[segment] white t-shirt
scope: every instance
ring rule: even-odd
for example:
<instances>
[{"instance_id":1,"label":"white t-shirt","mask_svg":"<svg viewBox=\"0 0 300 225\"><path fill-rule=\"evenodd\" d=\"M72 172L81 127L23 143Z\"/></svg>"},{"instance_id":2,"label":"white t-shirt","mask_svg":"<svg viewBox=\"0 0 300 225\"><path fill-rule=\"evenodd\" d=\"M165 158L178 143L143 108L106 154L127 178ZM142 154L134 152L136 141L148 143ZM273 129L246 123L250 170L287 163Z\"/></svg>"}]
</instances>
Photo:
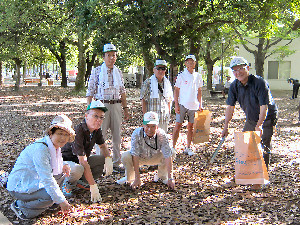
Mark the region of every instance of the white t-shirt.
<instances>
[{"instance_id":1,"label":"white t-shirt","mask_svg":"<svg viewBox=\"0 0 300 225\"><path fill-rule=\"evenodd\" d=\"M193 74L189 73L187 69L185 67L184 71L179 74L178 75L176 80L175 87L176 87L180 88L179 97L179 104L183 105L186 108L190 110L198 110L199 108L199 104L200 104L197 98L198 93L198 89L203 86L203 82L202 77L199 73L194 71Z\"/></svg>"}]
</instances>

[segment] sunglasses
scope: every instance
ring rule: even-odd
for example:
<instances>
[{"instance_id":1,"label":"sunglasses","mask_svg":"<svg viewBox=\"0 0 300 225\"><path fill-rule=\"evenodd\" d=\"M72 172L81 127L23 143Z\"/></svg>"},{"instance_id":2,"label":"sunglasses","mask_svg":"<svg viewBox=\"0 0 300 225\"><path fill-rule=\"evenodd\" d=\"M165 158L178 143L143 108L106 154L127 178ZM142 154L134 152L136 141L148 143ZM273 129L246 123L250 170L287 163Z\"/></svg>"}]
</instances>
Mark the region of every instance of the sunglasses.
<instances>
[{"instance_id":1,"label":"sunglasses","mask_svg":"<svg viewBox=\"0 0 300 225\"><path fill-rule=\"evenodd\" d=\"M161 70L165 71L166 69L166 67L156 67L157 70Z\"/></svg>"}]
</instances>

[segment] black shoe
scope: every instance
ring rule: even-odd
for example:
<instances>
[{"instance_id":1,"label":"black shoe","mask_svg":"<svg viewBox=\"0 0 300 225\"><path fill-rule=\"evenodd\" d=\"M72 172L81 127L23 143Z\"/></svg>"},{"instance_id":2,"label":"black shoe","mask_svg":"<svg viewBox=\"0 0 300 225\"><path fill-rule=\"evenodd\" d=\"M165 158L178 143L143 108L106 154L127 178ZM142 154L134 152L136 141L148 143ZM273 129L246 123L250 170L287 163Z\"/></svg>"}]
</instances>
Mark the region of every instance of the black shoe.
<instances>
[{"instance_id":1,"label":"black shoe","mask_svg":"<svg viewBox=\"0 0 300 225\"><path fill-rule=\"evenodd\" d=\"M123 167L119 167L115 166L117 167L113 167L113 173L125 173L125 169Z\"/></svg>"},{"instance_id":2,"label":"black shoe","mask_svg":"<svg viewBox=\"0 0 300 225\"><path fill-rule=\"evenodd\" d=\"M58 210L60 206L59 205L59 204L54 203L51 207L47 208L49 209L47 210L54 211Z\"/></svg>"},{"instance_id":3,"label":"black shoe","mask_svg":"<svg viewBox=\"0 0 300 225\"><path fill-rule=\"evenodd\" d=\"M148 167L148 171L154 171L158 169L158 165L153 165L155 166L150 166Z\"/></svg>"},{"instance_id":4,"label":"black shoe","mask_svg":"<svg viewBox=\"0 0 300 225\"><path fill-rule=\"evenodd\" d=\"M18 218L22 220L30 220L27 218L26 217L17 205L17 201L15 201L11 204L11 208Z\"/></svg>"}]
</instances>

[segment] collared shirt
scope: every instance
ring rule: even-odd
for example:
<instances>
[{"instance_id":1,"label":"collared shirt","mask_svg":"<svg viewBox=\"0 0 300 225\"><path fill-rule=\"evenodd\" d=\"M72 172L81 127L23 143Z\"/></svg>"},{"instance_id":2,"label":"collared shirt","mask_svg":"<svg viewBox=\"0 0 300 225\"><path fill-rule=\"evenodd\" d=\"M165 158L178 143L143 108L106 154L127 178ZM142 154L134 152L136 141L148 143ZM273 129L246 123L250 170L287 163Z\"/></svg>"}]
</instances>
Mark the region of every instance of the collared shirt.
<instances>
[{"instance_id":1,"label":"collared shirt","mask_svg":"<svg viewBox=\"0 0 300 225\"><path fill-rule=\"evenodd\" d=\"M175 87L177 87L180 89L179 96L179 104L190 110L198 110L200 105L200 104L197 97L198 97L198 89L202 87L203 85L202 75L194 71L192 75L186 68L185 68L183 72L179 73L176 80Z\"/></svg>"},{"instance_id":2,"label":"collared shirt","mask_svg":"<svg viewBox=\"0 0 300 225\"><path fill-rule=\"evenodd\" d=\"M167 100L165 98L162 93L158 89L158 98L150 98L151 90L151 80L149 77L143 84L141 88L140 99L144 99L146 102L146 112L153 111L157 113L159 118L160 123L168 123L169 121L170 116L168 104ZM161 86L162 90L164 89L164 82L162 82L157 84Z\"/></svg>"},{"instance_id":3,"label":"collared shirt","mask_svg":"<svg viewBox=\"0 0 300 225\"><path fill-rule=\"evenodd\" d=\"M114 87L112 69L107 69L108 73L108 78L109 88L105 89L102 89L103 97L100 96L99 89L99 81L99 77L101 70L101 66L98 66L92 70L91 74L89 79L87 92L86 96L91 96L99 100L117 100L121 98L121 94L126 93L124 85L122 86L118 89ZM121 76L122 82L124 84L123 76L121 70L118 69Z\"/></svg>"},{"instance_id":4,"label":"collared shirt","mask_svg":"<svg viewBox=\"0 0 300 225\"><path fill-rule=\"evenodd\" d=\"M84 119L80 124L75 127L75 132L76 134L75 139L72 143L68 143L63 147L62 148L62 153L64 161L72 161L78 163L79 163L78 157L76 156L85 156L89 157L93 148L95 144L95 143L101 145L105 143L102 133L101 129L96 130L92 133L91 134Z\"/></svg>"},{"instance_id":5,"label":"collared shirt","mask_svg":"<svg viewBox=\"0 0 300 225\"><path fill-rule=\"evenodd\" d=\"M47 143L46 136L34 143L26 147L21 153L17 159L15 164L8 178L7 186L7 190L16 192L21 193L26 193L30 194L44 188L54 202L58 204L62 203L66 200L57 183L53 175L51 165L51 157L50 152L48 147L41 142Z\"/></svg>"},{"instance_id":6,"label":"collared shirt","mask_svg":"<svg viewBox=\"0 0 300 225\"><path fill-rule=\"evenodd\" d=\"M247 119L254 121L258 121L260 112L260 106L264 105L268 105L267 119L276 116L277 112L277 107L271 94L269 86L267 82L261 77L253 75L249 75L247 84L245 86L240 82L236 78L230 86L228 93L228 97L226 101L227 105L234 106L238 102L246 115Z\"/></svg>"},{"instance_id":7,"label":"collared shirt","mask_svg":"<svg viewBox=\"0 0 300 225\"><path fill-rule=\"evenodd\" d=\"M135 129L132 135L131 140L131 147L130 151L131 155L136 156L143 158L151 158L155 155L159 153L163 154L164 158L168 158L171 157L172 153L171 147L170 147L167 135L162 129L158 128L157 131L156 135L154 137L150 138L145 134L143 127L140 127Z\"/></svg>"}]
</instances>

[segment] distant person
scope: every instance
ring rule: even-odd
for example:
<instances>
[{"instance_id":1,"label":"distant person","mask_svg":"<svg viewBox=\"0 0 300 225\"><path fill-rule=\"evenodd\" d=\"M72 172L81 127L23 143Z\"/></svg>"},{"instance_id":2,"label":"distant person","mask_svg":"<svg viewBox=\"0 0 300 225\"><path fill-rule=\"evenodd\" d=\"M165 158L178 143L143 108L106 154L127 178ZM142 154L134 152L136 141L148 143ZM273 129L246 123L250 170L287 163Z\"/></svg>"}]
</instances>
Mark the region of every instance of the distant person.
<instances>
[{"instance_id":1,"label":"distant person","mask_svg":"<svg viewBox=\"0 0 300 225\"><path fill-rule=\"evenodd\" d=\"M104 61L102 65L96 67L92 70L91 75L89 79L87 93L86 92L87 101L87 105L91 104L92 99L101 100L104 104L108 111L105 116L102 126L102 131L104 139L106 139L108 129L111 129L113 148L113 162L115 171L123 172L123 169L119 167L121 162L121 156L120 152L121 146L121 134L122 112L122 107L124 111L124 119L127 120L129 119L129 113L127 103L123 77L121 70L115 66L117 58L117 51L116 47L112 44L105 44L103 48L103 57ZM98 150L96 154L99 154Z\"/></svg>"},{"instance_id":2,"label":"distant person","mask_svg":"<svg viewBox=\"0 0 300 225\"><path fill-rule=\"evenodd\" d=\"M299 80L291 78L289 78L288 80L288 84L289 82L293 87L293 91L291 100L292 99L298 98L297 97L300 85Z\"/></svg>"},{"instance_id":3,"label":"distant person","mask_svg":"<svg viewBox=\"0 0 300 225\"><path fill-rule=\"evenodd\" d=\"M222 93L224 100L226 98L226 94L228 94L228 91L231 83L230 80L230 76L227 76L226 79L226 81L224 85L224 90L223 88Z\"/></svg>"},{"instance_id":4,"label":"distant person","mask_svg":"<svg viewBox=\"0 0 300 225\"><path fill-rule=\"evenodd\" d=\"M173 99L173 93L171 84L169 80L165 76L167 69L167 64L165 60L158 59L155 63L155 67L153 68L154 74L144 82L142 86L141 91L142 110L143 114L149 111L153 111L157 113L159 118L159 128L162 128L167 134L168 130L168 125L170 118L171 110L171 106Z\"/></svg>"},{"instance_id":5,"label":"distant person","mask_svg":"<svg viewBox=\"0 0 300 225\"><path fill-rule=\"evenodd\" d=\"M193 55L187 55L185 61L185 65L186 67L183 72L179 73L176 80L174 93L174 97L176 118L176 123L173 132L173 148L175 149L176 145L182 125L186 116L187 116L188 123L187 127L188 131L187 136L187 144L184 150L184 153L190 156L194 155L194 152L191 146L195 113L198 110L202 111L202 88L203 84L202 77L199 73L194 71L196 64L196 57Z\"/></svg>"},{"instance_id":6,"label":"distant person","mask_svg":"<svg viewBox=\"0 0 300 225\"><path fill-rule=\"evenodd\" d=\"M70 119L64 115L61 115L54 118L50 126L46 131L46 135L42 138L37 140L25 148L18 157L13 168L8 177L7 189L11 195L17 199L11 204L11 208L19 219L24 220L36 217L48 209L54 204L58 204L63 212L72 211L72 207L67 201L60 188L66 176L69 176L70 172L70 168L67 164L63 166L63 160L61 154L61 148L69 141L73 141L75 133L72 127L72 123Z\"/></svg>"},{"instance_id":7,"label":"distant person","mask_svg":"<svg viewBox=\"0 0 300 225\"><path fill-rule=\"evenodd\" d=\"M143 121L143 127L136 128L133 133L131 139L131 147L130 151L127 151L122 154L122 162L125 168L125 176L116 182L119 184L123 184L129 182L133 189L139 188L141 185L140 173L139 170L140 166L146 165L151 166L158 165L157 173L154 177L154 181L156 182L160 180L165 184L167 184L169 188L174 189L175 185L175 181L173 176L172 163L176 153L170 147L167 134L165 133L163 129L158 128L159 121L157 113L153 112L148 112L144 114Z\"/></svg>"},{"instance_id":8,"label":"distant person","mask_svg":"<svg viewBox=\"0 0 300 225\"><path fill-rule=\"evenodd\" d=\"M229 123L232 119L236 102L238 102L246 115L246 120L243 131L262 131L262 146L264 150L263 156L266 165L268 169L270 159L271 145L271 139L273 134L274 126L276 125L277 117L277 107L271 94L269 86L267 82L262 77L249 74L249 66L247 61L242 57L236 57L231 60L230 66L236 79L231 83L228 93L228 97L226 101L227 105L225 116L225 122L221 137L227 136L228 134ZM262 185L256 184L252 189L259 189Z\"/></svg>"}]
</instances>

